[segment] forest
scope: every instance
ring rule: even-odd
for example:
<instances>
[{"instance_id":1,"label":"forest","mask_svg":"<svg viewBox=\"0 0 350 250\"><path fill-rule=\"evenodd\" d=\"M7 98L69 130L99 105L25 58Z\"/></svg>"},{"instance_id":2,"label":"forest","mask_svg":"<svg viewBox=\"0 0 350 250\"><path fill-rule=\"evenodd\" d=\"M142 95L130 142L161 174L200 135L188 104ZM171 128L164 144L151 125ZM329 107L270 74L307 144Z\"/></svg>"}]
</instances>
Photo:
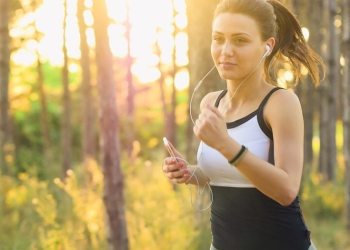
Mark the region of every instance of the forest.
<instances>
[{"instance_id":1,"label":"forest","mask_svg":"<svg viewBox=\"0 0 350 250\"><path fill-rule=\"evenodd\" d=\"M193 135L193 123L189 116L198 117L201 98L209 92L226 88L223 81L215 70L208 74L201 87L191 99L196 84L214 67L210 52L212 16L218 0L0 0L0 250L61 250L90 249L139 250L156 249L177 250L181 249L198 250L209 249L211 241L209 204L211 192L169 182L162 172L163 159L169 156L161 140L165 135L190 163L195 163L199 140ZM309 46L320 54L327 68L325 79L315 88L306 69L298 83L287 63L279 70L276 80L279 86L297 94L302 105L305 126L303 175L299 196L305 219L312 233L311 237L318 250L350 250L350 0L281 0L297 16Z\"/></svg>"}]
</instances>

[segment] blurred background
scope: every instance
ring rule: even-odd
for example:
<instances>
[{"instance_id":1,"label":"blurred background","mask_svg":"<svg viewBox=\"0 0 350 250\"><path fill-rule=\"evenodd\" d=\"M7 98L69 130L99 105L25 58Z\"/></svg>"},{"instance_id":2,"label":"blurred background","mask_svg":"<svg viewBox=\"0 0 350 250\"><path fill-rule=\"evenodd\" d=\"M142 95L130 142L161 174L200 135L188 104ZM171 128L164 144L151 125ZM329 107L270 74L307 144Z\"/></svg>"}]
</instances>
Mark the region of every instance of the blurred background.
<instances>
[{"instance_id":1,"label":"blurred background","mask_svg":"<svg viewBox=\"0 0 350 250\"><path fill-rule=\"evenodd\" d=\"M190 163L195 164L198 141L193 135L189 104L194 87L213 66L210 52L212 15L218 0L0 0L0 249L128 249L135 250L158 249L175 250L182 249L197 250L208 249L211 241L210 224L210 209L200 212L194 208L205 208L209 203L210 195L207 189L200 196L194 186L190 191L185 185L175 186L168 182L161 171L162 161L167 155L161 138L165 135ZM327 77L317 88L312 85L307 70L303 70L302 83L297 83L287 64L279 70L275 80L281 86L297 93L303 106L305 125L305 156L304 173L299 196L307 224L312 232L312 239L319 250L350 250L350 0L285 0L284 2L297 16L310 46L322 56L327 67ZM192 116L197 117L200 99L208 92L226 87L214 69L204 81L192 100Z\"/></svg>"}]
</instances>

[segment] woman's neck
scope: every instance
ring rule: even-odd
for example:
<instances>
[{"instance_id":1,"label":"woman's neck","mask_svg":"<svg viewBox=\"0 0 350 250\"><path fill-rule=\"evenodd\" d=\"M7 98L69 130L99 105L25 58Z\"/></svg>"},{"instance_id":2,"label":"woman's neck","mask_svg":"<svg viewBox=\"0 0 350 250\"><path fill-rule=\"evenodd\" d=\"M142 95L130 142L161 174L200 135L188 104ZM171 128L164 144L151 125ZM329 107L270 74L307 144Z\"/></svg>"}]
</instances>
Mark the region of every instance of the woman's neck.
<instances>
[{"instance_id":1,"label":"woman's neck","mask_svg":"<svg viewBox=\"0 0 350 250\"><path fill-rule=\"evenodd\" d=\"M251 98L254 93L260 92L260 90L263 86L267 84L265 80L261 77L254 77L252 76L245 80L241 81L227 80L227 101L228 101L232 104L238 104L246 101Z\"/></svg>"}]
</instances>

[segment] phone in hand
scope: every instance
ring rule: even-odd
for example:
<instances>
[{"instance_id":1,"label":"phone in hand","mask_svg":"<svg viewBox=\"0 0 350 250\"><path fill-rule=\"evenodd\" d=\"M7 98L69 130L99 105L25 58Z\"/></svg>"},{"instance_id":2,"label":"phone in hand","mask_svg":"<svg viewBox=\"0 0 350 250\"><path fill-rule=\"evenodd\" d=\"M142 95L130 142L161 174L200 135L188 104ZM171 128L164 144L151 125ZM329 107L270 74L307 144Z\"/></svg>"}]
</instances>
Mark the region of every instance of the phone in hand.
<instances>
[{"instance_id":1,"label":"phone in hand","mask_svg":"<svg viewBox=\"0 0 350 250\"><path fill-rule=\"evenodd\" d=\"M170 145L166 137L163 137L163 140L164 144L168 151L170 155L176 159L177 162L178 160L176 158L176 157L170 146Z\"/></svg>"}]
</instances>

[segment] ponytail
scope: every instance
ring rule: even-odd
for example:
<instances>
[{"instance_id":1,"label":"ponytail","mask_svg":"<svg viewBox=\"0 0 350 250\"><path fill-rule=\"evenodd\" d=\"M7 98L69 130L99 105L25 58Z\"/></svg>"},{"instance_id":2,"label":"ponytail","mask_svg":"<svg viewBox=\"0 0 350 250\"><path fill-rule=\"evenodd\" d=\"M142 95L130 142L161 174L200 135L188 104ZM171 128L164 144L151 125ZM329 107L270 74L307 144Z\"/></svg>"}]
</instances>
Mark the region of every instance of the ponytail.
<instances>
[{"instance_id":1,"label":"ponytail","mask_svg":"<svg viewBox=\"0 0 350 250\"><path fill-rule=\"evenodd\" d=\"M296 78L296 82L297 84L301 76L301 72L302 66L306 67L316 87L320 81L320 69L322 69L323 76L321 80L323 80L325 76L325 67L322 58L313 50L308 46L299 23L294 15L285 7L279 2L275 0L268 0L267 2L273 6L275 17L274 17L276 24L276 32L275 36L276 42L275 46L270 56L266 58L264 68L265 75L268 82L273 83L270 74L270 63L274 65L272 72L276 76L276 70L281 63L288 62L291 64L293 72Z\"/></svg>"}]
</instances>

